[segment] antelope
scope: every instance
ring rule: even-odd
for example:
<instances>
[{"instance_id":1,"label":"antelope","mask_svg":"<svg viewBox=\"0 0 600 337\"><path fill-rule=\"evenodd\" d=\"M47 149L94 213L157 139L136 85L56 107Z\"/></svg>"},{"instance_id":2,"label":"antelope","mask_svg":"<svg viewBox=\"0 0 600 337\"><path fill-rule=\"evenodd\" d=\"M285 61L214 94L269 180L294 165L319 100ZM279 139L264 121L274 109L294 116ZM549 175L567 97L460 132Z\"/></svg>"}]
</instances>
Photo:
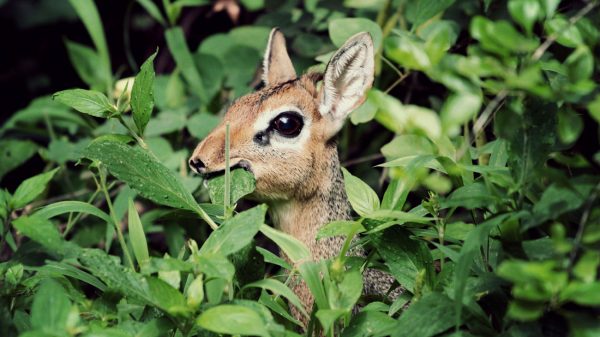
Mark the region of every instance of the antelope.
<instances>
[{"instance_id":1,"label":"antelope","mask_svg":"<svg viewBox=\"0 0 600 337\"><path fill-rule=\"evenodd\" d=\"M189 161L191 169L202 175L209 175L225 170L224 149L225 145L226 125L230 125L230 166L244 168L252 172L256 180L256 188L252 195L254 199L268 204L270 216L275 227L303 242L309 249L315 259L329 259L339 253L343 243L343 237L317 241L315 237L319 228L334 220L351 219L351 209L346 195L337 148L336 137L349 114L363 102L374 78L374 50L372 38L368 33L360 33L353 36L334 54L326 67L324 74L313 73L297 76L287 51L284 35L276 28L271 31L264 56L263 69L263 88L238 99L230 106L222 121L195 149ZM393 277L376 270L367 268L364 278L364 294L384 294L392 284ZM293 289L309 313L312 307L313 299L305 283L301 282ZM292 314L302 322L307 323L292 306Z\"/></svg>"}]
</instances>

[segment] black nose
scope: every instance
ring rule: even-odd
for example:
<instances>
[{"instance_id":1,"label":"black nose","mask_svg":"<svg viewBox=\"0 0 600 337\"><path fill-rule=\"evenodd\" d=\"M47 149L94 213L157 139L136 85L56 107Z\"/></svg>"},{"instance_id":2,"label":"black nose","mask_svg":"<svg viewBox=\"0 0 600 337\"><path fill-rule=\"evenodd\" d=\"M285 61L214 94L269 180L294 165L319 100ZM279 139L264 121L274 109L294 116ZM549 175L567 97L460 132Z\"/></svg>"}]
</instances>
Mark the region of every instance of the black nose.
<instances>
[{"instance_id":1,"label":"black nose","mask_svg":"<svg viewBox=\"0 0 600 337\"><path fill-rule=\"evenodd\" d=\"M201 174L205 173L206 169L206 167L204 163L198 158L193 158L189 160L189 164L192 169L196 172Z\"/></svg>"}]
</instances>

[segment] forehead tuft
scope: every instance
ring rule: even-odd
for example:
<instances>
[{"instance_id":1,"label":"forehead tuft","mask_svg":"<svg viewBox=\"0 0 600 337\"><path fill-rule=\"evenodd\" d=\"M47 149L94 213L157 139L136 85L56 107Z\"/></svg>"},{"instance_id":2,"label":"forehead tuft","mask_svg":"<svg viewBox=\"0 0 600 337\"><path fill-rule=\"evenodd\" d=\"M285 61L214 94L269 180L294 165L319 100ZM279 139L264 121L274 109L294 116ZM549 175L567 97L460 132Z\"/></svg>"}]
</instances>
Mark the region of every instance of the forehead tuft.
<instances>
[{"instance_id":1,"label":"forehead tuft","mask_svg":"<svg viewBox=\"0 0 600 337\"><path fill-rule=\"evenodd\" d=\"M225 118L229 120L239 120L241 117L247 120L256 118L262 112L266 110L275 109L283 105L295 105L306 113L311 114L313 118L320 118L317 108L316 100L317 94L315 79L321 79L319 74L308 73L299 78L275 85L265 87L260 90L241 97L234 101L227 112Z\"/></svg>"}]
</instances>

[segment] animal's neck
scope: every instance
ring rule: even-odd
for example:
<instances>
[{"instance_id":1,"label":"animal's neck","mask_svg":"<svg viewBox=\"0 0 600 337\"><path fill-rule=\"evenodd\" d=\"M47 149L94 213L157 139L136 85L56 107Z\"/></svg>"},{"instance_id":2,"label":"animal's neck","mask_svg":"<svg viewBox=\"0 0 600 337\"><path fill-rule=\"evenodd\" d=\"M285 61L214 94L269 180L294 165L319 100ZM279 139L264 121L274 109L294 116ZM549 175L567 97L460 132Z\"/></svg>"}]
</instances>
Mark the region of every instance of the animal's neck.
<instances>
[{"instance_id":1,"label":"animal's neck","mask_svg":"<svg viewBox=\"0 0 600 337\"><path fill-rule=\"evenodd\" d=\"M319 229L326 224L335 220L350 219L350 208L344 187L343 178L337 153L337 149L333 149L334 153L329 164L316 179L319 179L318 189L309 197L301 200L295 199L275 202L270 206L270 211L275 227L293 236L307 245L315 258L328 258L338 253L342 242L327 240L316 241L315 237Z\"/></svg>"}]
</instances>

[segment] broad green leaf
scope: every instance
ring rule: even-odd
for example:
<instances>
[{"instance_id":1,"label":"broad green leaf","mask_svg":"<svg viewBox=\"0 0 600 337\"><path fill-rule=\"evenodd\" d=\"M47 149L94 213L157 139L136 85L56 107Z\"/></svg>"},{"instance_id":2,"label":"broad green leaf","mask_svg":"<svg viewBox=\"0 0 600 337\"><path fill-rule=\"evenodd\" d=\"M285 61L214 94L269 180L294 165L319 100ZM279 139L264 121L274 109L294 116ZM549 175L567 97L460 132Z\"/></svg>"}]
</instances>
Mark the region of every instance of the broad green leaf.
<instances>
[{"instance_id":1,"label":"broad green leaf","mask_svg":"<svg viewBox=\"0 0 600 337\"><path fill-rule=\"evenodd\" d=\"M17 209L21 208L25 206L33 201L41 195L47 187L48 184L59 169L60 168L56 168L52 170L35 176L27 179L22 182L14 193L14 194L11 200L11 204L12 208Z\"/></svg>"},{"instance_id":2,"label":"broad green leaf","mask_svg":"<svg viewBox=\"0 0 600 337\"><path fill-rule=\"evenodd\" d=\"M148 58L142 65L138 74L135 78L131 93L131 104L133 119L140 135L144 133L145 128L150 118L154 105L154 78L155 76L153 62L158 52L158 50Z\"/></svg>"},{"instance_id":3,"label":"broad green leaf","mask_svg":"<svg viewBox=\"0 0 600 337\"><path fill-rule=\"evenodd\" d=\"M426 295L417 302L412 304L401 316L397 323L393 337L399 336L408 337L428 337L440 334L453 326L456 312L453 301L444 294L436 292L433 292Z\"/></svg>"},{"instance_id":4,"label":"broad green leaf","mask_svg":"<svg viewBox=\"0 0 600 337\"><path fill-rule=\"evenodd\" d=\"M213 307L205 311L197 318L196 322L201 328L221 334L242 335L269 336L268 329L259 313L245 306L226 304Z\"/></svg>"},{"instance_id":5,"label":"broad green leaf","mask_svg":"<svg viewBox=\"0 0 600 337\"><path fill-rule=\"evenodd\" d=\"M409 22L413 23L413 30L420 25L436 15L449 7L453 4L455 0L415 0L407 3L406 12L406 18Z\"/></svg>"},{"instance_id":6,"label":"broad green leaf","mask_svg":"<svg viewBox=\"0 0 600 337\"><path fill-rule=\"evenodd\" d=\"M304 315L308 318L308 315L303 306L301 301L293 291L284 284L274 279L267 278L245 285L244 288L248 288L253 287L268 290L276 295L280 295L286 298L292 304Z\"/></svg>"},{"instance_id":7,"label":"broad green leaf","mask_svg":"<svg viewBox=\"0 0 600 337\"><path fill-rule=\"evenodd\" d=\"M542 11L542 7L539 0L510 0L508 3L509 12L515 21L516 21L525 29L528 34L531 34L533 25L539 18L543 17Z\"/></svg>"},{"instance_id":8,"label":"broad green leaf","mask_svg":"<svg viewBox=\"0 0 600 337\"><path fill-rule=\"evenodd\" d=\"M80 112L85 113L97 117L107 118L118 112L115 106L109 102L108 98L103 93L96 91L80 89L71 89L58 92L53 95L53 99L70 107Z\"/></svg>"},{"instance_id":9,"label":"broad green leaf","mask_svg":"<svg viewBox=\"0 0 600 337\"><path fill-rule=\"evenodd\" d=\"M46 264L40 269L47 271L70 277L81 281L91 285L102 291L106 291L107 288L105 284L100 281L99 279L84 271L72 265L65 262L46 261Z\"/></svg>"},{"instance_id":10,"label":"broad green leaf","mask_svg":"<svg viewBox=\"0 0 600 337\"><path fill-rule=\"evenodd\" d=\"M230 193L231 205L234 205L238 200L254 191L256 182L253 174L245 169L240 168L231 170L231 189ZM212 178L207 181L207 185L210 198L213 204L224 204L224 191L225 179L224 175L219 175L219 176Z\"/></svg>"},{"instance_id":11,"label":"broad green leaf","mask_svg":"<svg viewBox=\"0 0 600 337\"><path fill-rule=\"evenodd\" d=\"M208 98L204 89L203 82L195 65L191 54L186 42L183 30L179 27L175 27L168 29L165 33L165 38L170 51L174 58L177 65L180 69L183 76L191 87L192 91L199 96L199 97L204 104L208 104Z\"/></svg>"},{"instance_id":12,"label":"broad green leaf","mask_svg":"<svg viewBox=\"0 0 600 337\"><path fill-rule=\"evenodd\" d=\"M461 93L453 94L447 98L441 111L441 118L443 129L453 135L458 134L460 126L470 121L473 117L477 115L480 109L482 103L482 99L479 95L465 92Z\"/></svg>"},{"instance_id":13,"label":"broad green leaf","mask_svg":"<svg viewBox=\"0 0 600 337\"><path fill-rule=\"evenodd\" d=\"M567 107L563 107L558 110L558 135L561 142L565 144L569 144L574 143L578 139L582 132L584 127L582 118L574 111Z\"/></svg>"},{"instance_id":14,"label":"broad green leaf","mask_svg":"<svg viewBox=\"0 0 600 337\"><path fill-rule=\"evenodd\" d=\"M398 227L388 228L385 232L379 232L371 236L374 245L390 270L390 272L399 282L404 287L410 291L414 291L415 282L418 274L421 270L425 270L427 280L427 284L431 285L433 274L432 261L432 257L428 248L421 242L410 238L410 234L407 230Z\"/></svg>"},{"instance_id":15,"label":"broad green leaf","mask_svg":"<svg viewBox=\"0 0 600 337\"><path fill-rule=\"evenodd\" d=\"M429 69L432 67L432 63L425 49L424 43L416 38L416 37L405 32L398 32L387 37L384 42L385 55L405 68L424 71Z\"/></svg>"},{"instance_id":16,"label":"broad green leaf","mask_svg":"<svg viewBox=\"0 0 600 337\"><path fill-rule=\"evenodd\" d=\"M587 251L581 256L573 269L573 273L577 278L586 283L592 283L596 278L598 267L600 264L600 252L591 250Z\"/></svg>"},{"instance_id":17,"label":"broad green leaf","mask_svg":"<svg viewBox=\"0 0 600 337\"><path fill-rule=\"evenodd\" d=\"M544 27L548 35L554 34L558 34L558 38L555 40L561 45L574 48L582 44L583 44L583 39L579 30L577 26L570 24L568 20L562 16L558 15L553 18L544 22Z\"/></svg>"},{"instance_id":18,"label":"broad green leaf","mask_svg":"<svg viewBox=\"0 0 600 337\"><path fill-rule=\"evenodd\" d=\"M48 220L35 215L30 216L22 216L13 221L13 226L23 235L38 243L48 250L48 252L54 252L60 254L66 250L65 246L67 242L65 242L54 225ZM75 249L76 245L72 245L71 249Z\"/></svg>"},{"instance_id":19,"label":"broad green leaf","mask_svg":"<svg viewBox=\"0 0 600 337\"><path fill-rule=\"evenodd\" d=\"M533 216L530 223L525 227L531 227L539 224L551 219L555 219L566 212L572 211L580 207L585 201L592 191L594 184L591 180L583 179L573 179L571 187L556 183L552 184L544 191L539 200L533 207Z\"/></svg>"},{"instance_id":20,"label":"broad green leaf","mask_svg":"<svg viewBox=\"0 0 600 337\"><path fill-rule=\"evenodd\" d=\"M59 331L66 332L68 325L71 308L71 304L66 291L59 283L51 278L48 278L41 283L34 297L31 309L31 318L32 328L41 329L48 331Z\"/></svg>"},{"instance_id":21,"label":"broad green leaf","mask_svg":"<svg viewBox=\"0 0 600 337\"><path fill-rule=\"evenodd\" d=\"M343 167L342 170L344 177L344 183L347 196L352 207L359 215L366 216L380 208L380 202L378 197L371 187L358 178L354 176Z\"/></svg>"},{"instance_id":22,"label":"broad green leaf","mask_svg":"<svg viewBox=\"0 0 600 337\"><path fill-rule=\"evenodd\" d=\"M192 281L187 289L186 296L187 305L193 308L198 307L202 302L204 298L204 287L203 276L204 275L200 274Z\"/></svg>"},{"instance_id":23,"label":"broad green leaf","mask_svg":"<svg viewBox=\"0 0 600 337\"><path fill-rule=\"evenodd\" d=\"M538 45L538 41L524 36L520 33L507 21L502 20L498 21L492 21L481 16L477 16L470 22L470 30L471 36L479 41L482 48L486 50L501 56L508 56L511 52L520 53L525 53L533 51Z\"/></svg>"},{"instance_id":24,"label":"broad green leaf","mask_svg":"<svg viewBox=\"0 0 600 337\"><path fill-rule=\"evenodd\" d=\"M30 141L22 140L4 139L0 141L0 182L6 173L7 173L20 166L35 154L37 149L37 145Z\"/></svg>"},{"instance_id":25,"label":"broad green leaf","mask_svg":"<svg viewBox=\"0 0 600 337\"><path fill-rule=\"evenodd\" d=\"M226 256L236 252L250 243L255 235L264 224L267 207L263 204L238 214L231 218L226 220L218 229L212 232L200 249L200 254L220 254Z\"/></svg>"},{"instance_id":26,"label":"broad green leaf","mask_svg":"<svg viewBox=\"0 0 600 337\"><path fill-rule=\"evenodd\" d=\"M587 106L589 113L596 121L596 122L600 123L600 94L599 94L595 96L595 97Z\"/></svg>"},{"instance_id":27,"label":"broad green leaf","mask_svg":"<svg viewBox=\"0 0 600 337\"><path fill-rule=\"evenodd\" d=\"M444 208L459 207L463 207L469 209L480 208L487 207L494 204L497 200L487 189L485 184L477 182L469 185L462 186L451 193L446 199L441 202L441 206Z\"/></svg>"},{"instance_id":28,"label":"broad green leaf","mask_svg":"<svg viewBox=\"0 0 600 337\"><path fill-rule=\"evenodd\" d=\"M84 152L84 157L98 161L105 165L114 176L125 182L143 196L157 203L172 207L186 209L201 213L205 213L196 202L193 197L185 188L172 171L168 169L146 152L140 149L119 142L109 141L96 141L91 143ZM203 217L205 222L209 216Z\"/></svg>"},{"instance_id":29,"label":"broad green leaf","mask_svg":"<svg viewBox=\"0 0 600 337\"><path fill-rule=\"evenodd\" d=\"M341 309L347 312L351 312L362 293L363 287L363 276L359 269L351 269L353 270L348 270L343 273L343 279L333 287L332 283L327 293L330 308Z\"/></svg>"},{"instance_id":30,"label":"broad green leaf","mask_svg":"<svg viewBox=\"0 0 600 337\"><path fill-rule=\"evenodd\" d=\"M309 261L303 263L298 266L299 273L314 297L314 300L318 309L328 309L329 307L328 299L326 293L323 283L322 278L327 272L327 268L324 261L316 262Z\"/></svg>"},{"instance_id":31,"label":"broad green leaf","mask_svg":"<svg viewBox=\"0 0 600 337\"><path fill-rule=\"evenodd\" d=\"M571 301L584 306L596 307L600 305L600 282L598 281L591 283L585 283L574 281L567 285L565 289L560 293L560 297L561 301Z\"/></svg>"},{"instance_id":32,"label":"broad green leaf","mask_svg":"<svg viewBox=\"0 0 600 337\"><path fill-rule=\"evenodd\" d=\"M342 309L321 309L316 312L315 316L319 319L324 331L329 331L336 320L346 313L346 310Z\"/></svg>"},{"instance_id":33,"label":"broad green leaf","mask_svg":"<svg viewBox=\"0 0 600 337\"><path fill-rule=\"evenodd\" d=\"M259 252L263 257L265 263L269 263L280 266L281 267L288 270L290 270L293 268L289 265L290 264L280 257L276 255L270 251L260 247L256 247L257 252Z\"/></svg>"},{"instance_id":34,"label":"broad green leaf","mask_svg":"<svg viewBox=\"0 0 600 337\"><path fill-rule=\"evenodd\" d=\"M343 236L352 237L356 234L364 232L365 230L361 223L357 221L352 221L340 220L331 222L325 225L318 230L316 238L318 240L324 238L338 236Z\"/></svg>"},{"instance_id":35,"label":"broad green leaf","mask_svg":"<svg viewBox=\"0 0 600 337\"><path fill-rule=\"evenodd\" d=\"M348 337L375 336L387 336L392 334L395 330L397 324L396 320L384 313L375 311L363 311L353 317L348 326L344 329L343 336Z\"/></svg>"},{"instance_id":36,"label":"broad green leaf","mask_svg":"<svg viewBox=\"0 0 600 337\"><path fill-rule=\"evenodd\" d=\"M217 116L205 112L201 112L190 117L187 124L187 128L191 135L199 139L203 139L218 125L221 119Z\"/></svg>"},{"instance_id":37,"label":"broad green leaf","mask_svg":"<svg viewBox=\"0 0 600 337\"><path fill-rule=\"evenodd\" d=\"M69 0L69 2L76 11L87 30L95 46L101 61L99 65L104 73L103 78L108 81L112 80L112 72L109 52L102 23L96 7L93 0ZM107 89L110 85L110 82L106 82Z\"/></svg>"},{"instance_id":38,"label":"broad green leaf","mask_svg":"<svg viewBox=\"0 0 600 337\"><path fill-rule=\"evenodd\" d=\"M261 233L263 234L277 244L277 245L294 264L311 260L311 254L307 247L300 241L292 236L277 230L273 228L263 224L260 228Z\"/></svg>"},{"instance_id":39,"label":"broad green leaf","mask_svg":"<svg viewBox=\"0 0 600 337\"><path fill-rule=\"evenodd\" d=\"M378 24L366 18L340 18L329 21L329 35L333 43L338 47L342 46L349 38L356 34L363 32L368 32L373 39L374 49L376 52L380 48L382 41L382 31Z\"/></svg>"},{"instance_id":40,"label":"broad green leaf","mask_svg":"<svg viewBox=\"0 0 600 337\"><path fill-rule=\"evenodd\" d=\"M581 81L589 79L592 75L594 70L594 57L592 53L588 47L584 45L579 45L567 58L565 61L565 65L567 70L567 74L570 81L575 82Z\"/></svg>"},{"instance_id":41,"label":"broad green leaf","mask_svg":"<svg viewBox=\"0 0 600 337\"><path fill-rule=\"evenodd\" d=\"M149 262L148 244L147 243L145 234L144 229L132 199L129 199L128 216L128 227L129 237L133 250L136 260L140 268Z\"/></svg>"}]
</instances>

